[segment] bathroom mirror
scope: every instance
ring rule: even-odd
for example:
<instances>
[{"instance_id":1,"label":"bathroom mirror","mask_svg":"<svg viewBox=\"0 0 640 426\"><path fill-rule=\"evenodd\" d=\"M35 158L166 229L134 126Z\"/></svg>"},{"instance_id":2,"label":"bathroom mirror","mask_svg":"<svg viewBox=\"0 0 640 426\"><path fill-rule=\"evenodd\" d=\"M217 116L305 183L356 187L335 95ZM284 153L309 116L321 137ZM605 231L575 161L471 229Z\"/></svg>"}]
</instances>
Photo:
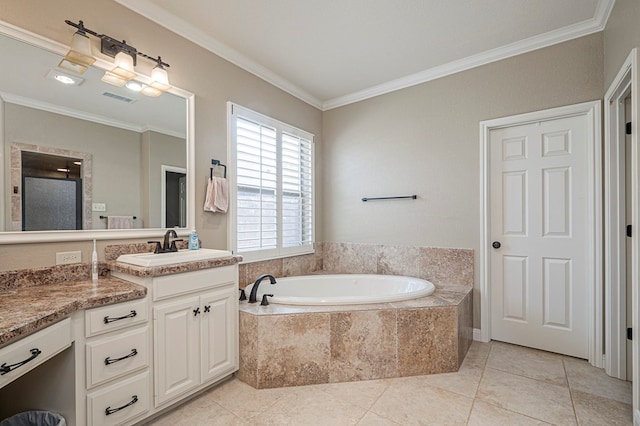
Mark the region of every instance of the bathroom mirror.
<instances>
[{"instance_id":1,"label":"bathroom mirror","mask_svg":"<svg viewBox=\"0 0 640 426\"><path fill-rule=\"evenodd\" d=\"M193 146L193 94L174 88L158 97L148 97L124 87L116 87L100 81L105 71L114 65L99 58L82 76L56 67L69 47L0 22L0 49L6 62L0 75L0 182L2 205L0 212L0 243L97 239L138 238L160 235L160 228L190 229L194 221ZM108 221L108 216L130 216L133 229L107 229L108 225L119 227L117 221ZM58 82L59 75L70 84Z\"/></svg>"}]
</instances>

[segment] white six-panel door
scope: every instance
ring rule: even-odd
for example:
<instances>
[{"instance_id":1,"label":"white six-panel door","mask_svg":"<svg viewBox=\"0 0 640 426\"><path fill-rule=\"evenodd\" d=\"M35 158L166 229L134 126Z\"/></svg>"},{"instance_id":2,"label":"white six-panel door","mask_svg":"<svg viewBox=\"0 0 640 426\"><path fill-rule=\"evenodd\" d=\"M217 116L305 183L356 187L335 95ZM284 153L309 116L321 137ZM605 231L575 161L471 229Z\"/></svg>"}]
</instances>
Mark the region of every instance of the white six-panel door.
<instances>
[{"instance_id":1,"label":"white six-panel door","mask_svg":"<svg viewBox=\"0 0 640 426\"><path fill-rule=\"evenodd\" d=\"M593 314L589 312L588 255L590 234L588 189L589 121L586 115L575 116L491 130L489 136L490 149L489 198L490 243L489 254L491 300L491 339L503 341L588 359L589 349L589 321Z\"/></svg>"}]
</instances>

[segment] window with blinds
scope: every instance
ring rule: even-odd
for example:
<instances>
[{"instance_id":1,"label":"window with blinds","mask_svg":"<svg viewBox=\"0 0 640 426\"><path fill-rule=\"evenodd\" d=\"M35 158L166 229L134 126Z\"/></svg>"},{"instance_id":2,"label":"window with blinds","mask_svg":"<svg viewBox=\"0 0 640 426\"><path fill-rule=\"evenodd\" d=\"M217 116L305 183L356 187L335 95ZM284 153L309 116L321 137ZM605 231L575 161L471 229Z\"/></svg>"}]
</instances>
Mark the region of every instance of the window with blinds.
<instances>
[{"instance_id":1,"label":"window with blinds","mask_svg":"<svg viewBox=\"0 0 640 426\"><path fill-rule=\"evenodd\" d=\"M232 190L236 193L232 197L234 224L232 244L238 254L242 254L246 260L255 260L313 252L313 135L234 104L230 104L231 151L234 157Z\"/></svg>"}]
</instances>

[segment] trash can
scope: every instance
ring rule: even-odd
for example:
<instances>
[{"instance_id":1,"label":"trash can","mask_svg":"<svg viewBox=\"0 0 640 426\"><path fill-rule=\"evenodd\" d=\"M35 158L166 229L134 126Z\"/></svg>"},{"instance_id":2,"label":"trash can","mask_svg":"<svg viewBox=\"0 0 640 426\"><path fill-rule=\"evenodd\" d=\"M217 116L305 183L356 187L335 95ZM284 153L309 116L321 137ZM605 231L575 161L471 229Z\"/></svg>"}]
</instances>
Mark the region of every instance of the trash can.
<instances>
[{"instance_id":1,"label":"trash can","mask_svg":"<svg viewBox=\"0 0 640 426\"><path fill-rule=\"evenodd\" d=\"M27 411L25 412L19 413L1 421L0 422L0 426L66 426L66 420L59 414L47 411Z\"/></svg>"}]
</instances>

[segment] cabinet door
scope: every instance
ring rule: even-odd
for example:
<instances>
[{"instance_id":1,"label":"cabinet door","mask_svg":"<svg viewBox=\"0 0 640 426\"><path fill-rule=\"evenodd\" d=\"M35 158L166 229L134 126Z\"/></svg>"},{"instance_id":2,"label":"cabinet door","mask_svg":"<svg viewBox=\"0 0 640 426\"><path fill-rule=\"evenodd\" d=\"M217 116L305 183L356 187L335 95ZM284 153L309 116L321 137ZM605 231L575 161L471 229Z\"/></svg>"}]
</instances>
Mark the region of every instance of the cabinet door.
<instances>
[{"instance_id":1,"label":"cabinet door","mask_svg":"<svg viewBox=\"0 0 640 426\"><path fill-rule=\"evenodd\" d=\"M199 341L200 337L199 328L201 314L195 315L194 310L199 308L198 297L192 297L156 305L154 309L155 365L155 405L157 406L186 392L200 384L200 368L199 359L200 345Z\"/></svg>"},{"instance_id":2,"label":"cabinet door","mask_svg":"<svg viewBox=\"0 0 640 426\"><path fill-rule=\"evenodd\" d=\"M201 366L201 373L202 383L218 379L237 370L238 366L238 313L237 290L234 286L204 294L200 298L203 311L201 322L201 341L202 345Z\"/></svg>"}]
</instances>

